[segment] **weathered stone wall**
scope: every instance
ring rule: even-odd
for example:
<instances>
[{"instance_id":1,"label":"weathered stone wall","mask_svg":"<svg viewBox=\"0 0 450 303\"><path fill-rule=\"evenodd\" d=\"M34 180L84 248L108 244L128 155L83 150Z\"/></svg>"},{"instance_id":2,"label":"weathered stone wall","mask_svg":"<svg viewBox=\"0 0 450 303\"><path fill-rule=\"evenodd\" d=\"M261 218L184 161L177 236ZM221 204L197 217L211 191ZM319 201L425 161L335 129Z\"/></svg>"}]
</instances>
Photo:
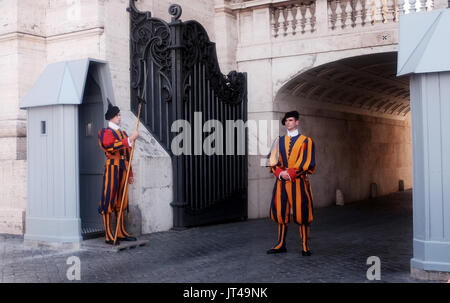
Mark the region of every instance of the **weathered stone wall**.
<instances>
[{"instance_id":1,"label":"weathered stone wall","mask_svg":"<svg viewBox=\"0 0 450 303\"><path fill-rule=\"evenodd\" d=\"M45 27L42 18L44 8L43 1L32 1L28 0L22 1L6 0L0 2L0 24L0 76L1 107L0 116L0 143L2 147L0 154L0 205L0 232L15 234L22 234L24 230L26 199L26 112L19 109L19 102L35 79L35 77L45 65L45 41L40 37Z\"/></svg>"}]
</instances>

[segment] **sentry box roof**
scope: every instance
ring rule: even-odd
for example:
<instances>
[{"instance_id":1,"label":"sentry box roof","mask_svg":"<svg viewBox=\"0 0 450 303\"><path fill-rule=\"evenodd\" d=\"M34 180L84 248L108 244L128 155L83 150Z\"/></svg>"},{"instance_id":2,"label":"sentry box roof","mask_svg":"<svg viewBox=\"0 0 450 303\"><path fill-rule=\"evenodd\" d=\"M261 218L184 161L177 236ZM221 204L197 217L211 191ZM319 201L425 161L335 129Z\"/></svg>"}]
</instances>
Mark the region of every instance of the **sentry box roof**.
<instances>
[{"instance_id":1,"label":"sentry box roof","mask_svg":"<svg viewBox=\"0 0 450 303\"><path fill-rule=\"evenodd\" d=\"M397 74L399 76L416 73L424 73L450 71L450 9L412 13L400 17L399 30L399 44Z\"/></svg>"},{"instance_id":2,"label":"sentry box roof","mask_svg":"<svg viewBox=\"0 0 450 303\"><path fill-rule=\"evenodd\" d=\"M82 103L86 79L89 68L91 62L102 64L108 64L104 61L88 58L84 59L58 62L49 64L20 103L20 108L24 109L32 107L63 104L80 104Z\"/></svg>"}]
</instances>

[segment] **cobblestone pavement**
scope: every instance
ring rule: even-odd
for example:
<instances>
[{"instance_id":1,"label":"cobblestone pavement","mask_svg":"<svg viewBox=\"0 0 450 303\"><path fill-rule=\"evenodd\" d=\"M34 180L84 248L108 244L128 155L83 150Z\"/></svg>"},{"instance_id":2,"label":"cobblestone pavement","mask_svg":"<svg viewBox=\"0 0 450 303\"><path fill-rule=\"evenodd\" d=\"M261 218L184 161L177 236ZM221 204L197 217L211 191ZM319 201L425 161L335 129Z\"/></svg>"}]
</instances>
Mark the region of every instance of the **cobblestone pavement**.
<instances>
[{"instance_id":1,"label":"cobblestone pavement","mask_svg":"<svg viewBox=\"0 0 450 303\"><path fill-rule=\"evenodd\" d=\"M150 242L145 246L119 252L71 251L31 247L23 244L23 236L0 235L0 282L70 282L66 277L66 272L69 267L66 263L67 257L74 255L81 259L81 282L302 282L373 282L366 279L366 272L369 267L366 263L368 256L378 256L381 260L381 282L417 282L409 276L410 262L412 255L412 211L411 190L375 199L350 204L340 207L335 206L315 210L315 219L311 229L312 257L302 257L300 253L298 228L294 223L290 223L287 238L288 253L277 255L267 255L265 251L275 243L277 229L275 223L267 219L252 220L194 228L181 231L172 231L143 235L139 239L146 239Z\"/></svg>"}]
</instances>

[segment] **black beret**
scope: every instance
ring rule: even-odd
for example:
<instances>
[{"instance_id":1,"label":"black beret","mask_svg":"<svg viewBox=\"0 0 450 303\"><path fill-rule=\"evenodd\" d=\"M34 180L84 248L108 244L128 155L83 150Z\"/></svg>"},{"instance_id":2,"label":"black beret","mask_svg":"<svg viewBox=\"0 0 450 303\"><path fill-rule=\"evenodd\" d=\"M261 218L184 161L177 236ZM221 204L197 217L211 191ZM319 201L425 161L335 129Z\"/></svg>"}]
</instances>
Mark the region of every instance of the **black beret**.
<instances>
[{"instance_id":1,"label":"black beret","mask_svg":"<svg viewBox=\"0 0 450 303\"><path fill-rule=\"evenodd\" d=\"M109 99L107 99L108 103L108 109L106 113L105 114L105 119L108 120L109 120L115 117L120 111L119 107L115 106L114 106L110 103Z\"/></svg>"},{"instance_id":2,"label":"black beret","mask_svg":"<svg viewBox=\"0 0 450 303\"><path fill-rule=\"evenodd\" d=\"M297 111L290 111L289 113L288 111L282 119L282 125L286 125L285 124L286 119L292 117L296 119L297 121L299 118L299 112Z\"/></svg>"}]
</instances>

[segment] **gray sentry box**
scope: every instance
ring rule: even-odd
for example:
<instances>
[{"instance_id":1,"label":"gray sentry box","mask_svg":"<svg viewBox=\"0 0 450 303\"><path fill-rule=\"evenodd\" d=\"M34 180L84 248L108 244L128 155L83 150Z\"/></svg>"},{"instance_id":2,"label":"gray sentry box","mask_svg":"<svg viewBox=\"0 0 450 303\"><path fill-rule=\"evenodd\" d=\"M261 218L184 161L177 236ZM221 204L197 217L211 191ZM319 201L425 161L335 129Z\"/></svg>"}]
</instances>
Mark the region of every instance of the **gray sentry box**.
<instances>
[{"instance_id":1,"label":"gray sentry box","mask_svg":"<svg viewBox=\"0 0 450 303\"><path fill-rule=\"evenodd\" d=\"M430 277L431 272L450 272L450 93L450 9L422 12L405 15L400 18L398 63L397 76L410 75L411 109L413 153L413 212L414 236L413 245L414 255L411 263L413 276L422 277Z\"/></svg>"},{"instance_id":2,"label":"gray sentry box","mask_svg":"<svg viewBox=\"0 0 450 303\"><path fill-rule=\"evenodd\" d=\"M98 131L107 124L104 117L107 107L107 97L114 105L114 98L108 62L88 58L80 60L59 62L48 65L44 71L20 104L21 109L27 109L27 148L28 180L25 240L52 242L80 242L83 237L104 232L103 224L97 209L100 201L105 157L98 144Z\"/></svg>"}]
</instances>

